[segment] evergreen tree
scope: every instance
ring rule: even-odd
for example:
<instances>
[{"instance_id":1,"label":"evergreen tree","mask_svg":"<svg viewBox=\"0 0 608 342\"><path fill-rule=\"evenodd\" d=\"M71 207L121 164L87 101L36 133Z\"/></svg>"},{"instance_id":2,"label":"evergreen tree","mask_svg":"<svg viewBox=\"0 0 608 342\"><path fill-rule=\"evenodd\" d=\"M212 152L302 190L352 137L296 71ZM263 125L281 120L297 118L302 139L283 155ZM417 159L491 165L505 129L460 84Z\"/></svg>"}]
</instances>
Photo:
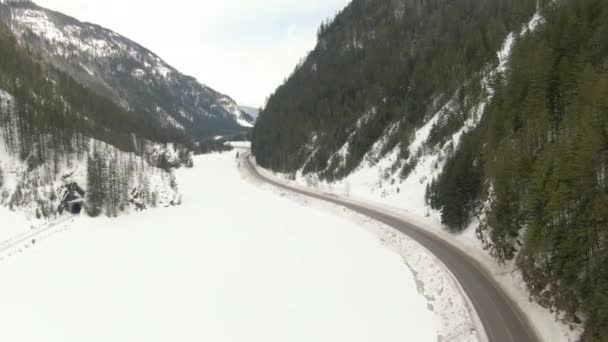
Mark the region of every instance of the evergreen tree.
<instances>
[{"instance_id":1,"label":"evergreen tree","mask_svg":"<svg viewBox=\"0 0 608 342\"><path fill-rule=\"evenodd\" d=\"M95 150L94 154L87 159L87 212L90 216L95 217L100 215L102 210L103 199L102 186L102 180L100 176L99 163L98 156Z\"/></svg>"}]
</instances>

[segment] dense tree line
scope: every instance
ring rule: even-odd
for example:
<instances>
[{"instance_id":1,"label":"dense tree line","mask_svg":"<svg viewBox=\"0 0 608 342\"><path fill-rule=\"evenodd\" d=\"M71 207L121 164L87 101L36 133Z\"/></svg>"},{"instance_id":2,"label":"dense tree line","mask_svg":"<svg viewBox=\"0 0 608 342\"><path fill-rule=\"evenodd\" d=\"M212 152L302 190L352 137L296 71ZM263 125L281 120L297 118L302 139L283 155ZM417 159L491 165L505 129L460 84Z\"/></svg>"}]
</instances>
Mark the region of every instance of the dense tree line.
<instances>
[{"instance_id":1,"label":"dense tree line","mask_svg":"<svg viewBox=\"0 0 608 342\"><path fill-rule=\"evenodd\" d=\"M390 125L398 124L400 133L391 139L388 150L401 142L407 144L413 132L420 124L426 115L442 106L467 80L470 85L463 94L463 98L480 94L478 79L485 67L497 62L496 53L509 32L518 28L534 14L537 2L528 0L492 1L463 0L459 1L435 0L373 1L355 0L330 23L324 23L320 29L317 46L288 79L271 97L259 117L253 133L252 147L258 161L263 167L289 172L305 167L306 172L325 171L322 176L329 179L343 177L359 164L365 154ZM330 159L348 140L350 149L342 168L329 164ZM368 117L366 125L355 125Z\"/></svg>"},{"instance_id":2,"label":"dense tree line","mask_svg":"<svg viewBox=\"0 0 608 342\"><path fill-rule=\"evenodd\" d=\"M444 222L455 229L461 229L468 221L476 204L489 198L491 202L488 218L489 230L498 259L509 260L516 257L532 293L541 303L566 312L573 320L579 312L588 318L585 338L590 341L608 341L608 39L608 2L597 0L566 0L543 11L547 22L539 31L519 39L511 57L509 73L498 84L497 92L480 127L466 136L429 193L431 204L442 211Z\"/></svg>"},{"instance_id":3,"label":"dense tree line","mask_svg":"<svg viewBox=\"0 0 608 342\"><path fill-rule=\"evenodd\" d=\"M479 145L474 135L465 135L462 140L458 148L457 157L449 158L444 167L444 171L439 178L433 182L427 190L427 201L432 207L441 209L441 215L443 223L456 230L461 230L467 227L470 220L471 213L477 204L477 198L481 190L482 180L482 171L479 165Z\"/></svg>"},{"instance_id":4,"label":"dense tree line","mask_svg":"<svg viewBox=\"0 0 608 342\"><path fill-rule=\"evenodd\" d=\"M148 177L152 168L140 158L139 163L134 154L124 154L114 150L94 148L92 152L87 158L87 192L86 205L88 214L93 217L104 213L108 216L115 216L131 204L139 210L149 206L155 206L157 201L157 193L152 190ZM175 189L177 185L173 179L171 184ZM167 174L173 177L172 173Z\"/></svg>"}]
</instances>

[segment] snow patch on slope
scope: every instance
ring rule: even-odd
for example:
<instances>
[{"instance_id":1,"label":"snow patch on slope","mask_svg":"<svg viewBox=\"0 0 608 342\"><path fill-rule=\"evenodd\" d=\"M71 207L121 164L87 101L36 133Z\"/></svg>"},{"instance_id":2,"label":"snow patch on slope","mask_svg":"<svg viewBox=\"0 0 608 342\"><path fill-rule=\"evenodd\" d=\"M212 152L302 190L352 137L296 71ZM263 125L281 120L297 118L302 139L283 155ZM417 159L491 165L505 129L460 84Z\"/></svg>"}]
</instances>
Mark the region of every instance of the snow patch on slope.
<instances>
[{"instance_id":1,"label":"snow patch on slope","mask_svg":"<svg viewBox=\"0 0 608 342\"><path fill-rule=\"evenodd\" d=\"M328 161L326 169L321 172L324 173L328 171L328 169L333 168L334 174L345 167L346 162L349 155L351 142L357 131L362 127L368 124L373 118L377 112L376 108L374 106L359 118L353 127L352 131L338 151L333 154ZM317 150L317 147L312 147L315 149L311 152L309 157L302 168L298 173L301 177L307 165L312 159ZM311 140L311 144L308 145L308 149L311 151L311 146L314 146L318 136L314 134ZM381 143L385 141L383 137L380 142Z\"/></svg>"},{"instance_id":2,"label":"snow patch on slope","mask_svg":"<svg viewBox=\"0 0 608 342\"><path fill-rule=\"evenodd\" d=\"M227 97L222 97L218 101L223 108L229 113L233 116L236 121L240 126L249 128L253 127L253 122L250 117L247 116L239 107L234 100Z\"/></svg>"},{"instance_id":3,"label":"snow patch on slope","mask_svg":"<svg viewBox=\"0 0 608 342\"><path fill-rule=\"evenodd\" d=\"M522 29L521 34L526 34L530 32L534 32L538 27L543 25L545 23L545 19L540 12L536 12L533 17L526 26Z\"/></svg>"},{"instance_id":4,"label":"snow patch on slope","mask_svg":"<svg viewBox=\"0 0 608 342\"><path fill-rule=\"evenodd\" d=\"M19 38L23 39L29 31L48 43L53 45L54 49L49 51L64 57L68 57L72 55L87 55L94 58L105 58L114 57L126 54L142 64L154 74L167 80L173 72L172 68L156 56L150 54L144 57L132 47L128 47L126 40L113 32L105 30L98 34L98 27L82 22L82 27L74 25L62 25L53 20L45 10L25 8L11 7L12 18L11 22L12 28ZM135 69L131 71L133 77L141 79L147 72L142 69ZM94 71L84 68L90 76L94 75ZM96 38L102 34L102 39Z\"/></svg>"},{"instance_id":5,"label":"snow patch on slope","mask_svg":"<svg viewBox=\"0 0 608 342\"><path fill-rule=\"evenodd\" d=\"M0 90L0 105L2 109L6 109L14 100L14 97L10 94L7 92L1 89Z\"/></svg>"},{"instance_id":6,"label":"snow patch on slope","mask_svg":"<svg viewBox=\"0 0 608 342\"><path fill-rule=\"evenodd\" d=\"M157 61L158 63L155 70L157 74L158 74L164 78L168 78L168 77L171 73L171 69L164 65L159 61Z\"/></svg>"},{"instance_id":7,"label":"snow patch on slope","mask_svg":"<svg viewBox=\"0 0 608 342\"><path fill-rule=\"evenodd\" d=\"M14 30L22 36L29 31L40 37L44 37L47 42L58 45L59 53L63 55L68 55L72 53L86 53L96 57L103 57L117 54L127 48L124 45L117 42L110 44L107 41L93 38L85 39L81 39L81 30L78 26L68 25L60 28L55 25L45 12L32 9L12 8L13 20L12 22Z\"/></svg>"}]
</instances>

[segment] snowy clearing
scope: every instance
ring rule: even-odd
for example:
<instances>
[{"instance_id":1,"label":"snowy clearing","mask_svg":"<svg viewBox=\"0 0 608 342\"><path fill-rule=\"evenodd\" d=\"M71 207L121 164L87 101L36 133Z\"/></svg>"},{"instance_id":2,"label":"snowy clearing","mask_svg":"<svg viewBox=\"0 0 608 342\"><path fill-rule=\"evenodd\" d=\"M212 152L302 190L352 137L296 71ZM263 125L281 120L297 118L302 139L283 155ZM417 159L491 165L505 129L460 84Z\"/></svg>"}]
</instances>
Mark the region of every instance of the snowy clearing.
<instances>
[{"instance_id":1,"label":"snowy clearing","mask_svg":"<svg viewBox=\"0 0 608 342\"><path fill-rule=\"evenodd\" d=\"M0 230L0 247L1 247L14 237L27 232L31 229L31 224L25 217L14 212L5 207L0 206L0 220L2 228Z\"/></svg>"},{"instance_id":2,"label":"snowy clearing","mask_svg":"<svg viewBox=\"0 0 608 342\"><path fill-rule=\"evenodd\" d=\"M295 341L437 341L437 324L425 298L418 291L416 280L402 258L361 224L301 201L295 201L253 184L240 176L234 152L202 156L195 159L195 169L180 169L176 175L183 193L183 206L151 210L114 219L81 217L64 223L51 235L0 261L0 317L3 340L14 341Z\"/></svg>"}]
</instances>

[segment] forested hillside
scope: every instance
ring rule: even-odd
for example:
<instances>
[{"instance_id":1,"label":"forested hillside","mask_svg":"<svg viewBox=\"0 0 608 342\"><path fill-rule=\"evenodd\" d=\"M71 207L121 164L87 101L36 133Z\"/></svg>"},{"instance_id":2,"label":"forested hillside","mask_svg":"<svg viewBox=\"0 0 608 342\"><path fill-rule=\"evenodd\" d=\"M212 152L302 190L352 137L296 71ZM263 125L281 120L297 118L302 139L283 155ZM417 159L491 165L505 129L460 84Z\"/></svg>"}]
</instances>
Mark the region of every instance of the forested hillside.
<instances>
[{"instance_id":1,"label":"forested hillside","mask_svg":"<svg viewBox=\"0 0 608 342\"><path fill-rule=\"evenodd\" d=\"M345 184L347 194L351 183L394 199L392 203L413 211L425 204L436 210L445 226L454 231L473 229L484 245L499 262L512 262L521 270L533 300L571 322L585 322L584 341L608 341L608 114L608 2L600 0L521 1L469 1L427 0L379 1L355 0L332 21L320 26L317 46L269 100L259 117L253 132L252 149L260 166L306 178L307 183ZM378 174L374 181L369 181L369 174Z\"/></svg>"},{"instance_id":2,"label":"forested hillside","mask_svg":"<svg viewBox=\"0 0 608 342\"><path fill-rule=\"evenodd\" d=\"M22 207L39 217L51 217L62 211L61 200L66 190L65 186L74 182L79 183L81 187L87 188L87 181L105 185L99 189L91 188L87 196L98 196L99 209L91 214L105 212L111 216L135 203L142 207L153 204L161 192L170 197L175 197L177 188L170 184L172 176L158 167L178 166L189 161L189 153L178 145L160 153L156 145L174 141L190 144L179 134L145 118L142 114L126 111L107 99L82 86L71 77L43 61L41 57L20 45L8 27L0 20L0 167L4 182L0 182L0 203L13 208ZM96 162L100 171L86 173L87 160ZM157 188L152 188L148 182L155 177ZM143 191L144 195L135 196L137 191ZM102 204L112 202L109 206L102 208ZM112 191L107 189L110 185L116 188Z\"/></svg>"},{"instance_id":3,"label":"forested hillside","mask_svg":"<svg viewBox=\"0 0 608 342\"><path fill-rule=\"evenodd\" d=\"M589 340L608 341L608 53L608 2L593 0L560 1L560 6L545 10L546 24L538 32L519 39L512 54L509 73L499 82L495 96L478 128L465 135L457 151L449 160L441 175L430 189L430 204L442 211L444 223L456 229L463 227L470 218L470 209L477 202L489 197L491 201L489 216L490 235L496 247L497 257L508 260L517 256L532 293L541 300L554 300L554 304L573 315L582 312L589 317Z\"/></svg>"},{"instance_id":4,"label":"forested hillside","mask_svg":"<svg viewBox=\"0 0 608 342\"><path fill-rule=\"evenodd\" d=\"M344 176L359 164L363 156L391 125L398 125L399 134L394 134L387 150L399 143L407 143L415 128L421 124L426 115L442 107L457 89L461 90L459 106L464 107L482 92L476 79L482 78L484 69L498 62L495 55L507 34L529 19L536 10L536 2L527 0L495 1L478 1L474 0L452 1L441 0L429 1L373 1L355 0L330 23L322 25L319 30L317 46L296 70L286 83L279 87L267 103L254 130L253 149L260 164L277 170L294 171L305 166L307 171L323 172L327 178ZM351 150L342 165L330 165L330 157L349 140ZM453 118L461 123L465 118Z\"/></svg>"}]
</instances>

